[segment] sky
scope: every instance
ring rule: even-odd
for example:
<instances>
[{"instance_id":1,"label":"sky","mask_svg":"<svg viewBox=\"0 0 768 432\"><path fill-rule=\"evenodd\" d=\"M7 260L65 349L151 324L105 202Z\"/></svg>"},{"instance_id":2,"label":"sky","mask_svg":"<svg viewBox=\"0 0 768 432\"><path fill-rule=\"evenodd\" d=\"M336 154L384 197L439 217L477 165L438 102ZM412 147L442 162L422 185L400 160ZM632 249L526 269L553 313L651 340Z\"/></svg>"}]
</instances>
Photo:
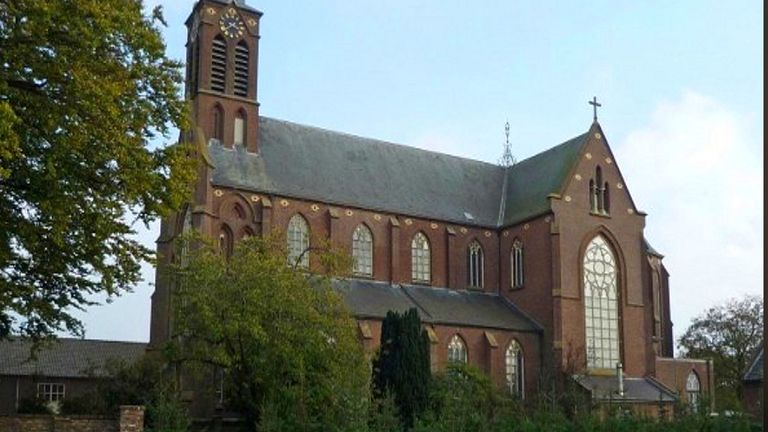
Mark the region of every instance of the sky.
<instances>
[{"instance_id":1,"label":"sky","mask_svg":"<svg viewBox=\"0 0 768 432\"><path fill-rule=\"evenodd\" d=\"M713 306L746 294L763 295L763 1L658 1L636 2L596 1L410 1L338 0L308 1L248 0L248 4L262 11L258 87L262 115L495 163L503 152L505 122L509 121L512 152L520 161L588 130L592 120L592 107L586 103L595 95L600 102L599 120L636 205L647 214L645 236L662 255L670 275L672 315L675 339L683 333L693 318ZM130 293L77 314L85 322L87 338L148 342L153 269L145 264L143 281ZM169 27L163 29L170 58L185 59L186 19L195 1L189 0L145 0L146 9L162 4ZM152 249L159 232L159 221L147 227L137 226L137 237Z\"/></svg>"}]
</instances>

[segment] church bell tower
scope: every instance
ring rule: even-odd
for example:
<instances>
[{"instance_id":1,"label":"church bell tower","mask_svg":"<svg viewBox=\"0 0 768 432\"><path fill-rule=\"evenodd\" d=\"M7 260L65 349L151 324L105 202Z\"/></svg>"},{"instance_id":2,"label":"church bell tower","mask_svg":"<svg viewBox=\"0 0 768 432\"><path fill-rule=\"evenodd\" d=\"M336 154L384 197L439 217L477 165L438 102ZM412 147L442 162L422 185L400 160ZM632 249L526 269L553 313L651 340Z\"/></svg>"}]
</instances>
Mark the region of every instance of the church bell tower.
<instances>
[{"instance_id":1,"label":"church bell tower","mask_svg":"<svg viewBox=\"0 0 768 432\"><path fill-rule=\"evenodd\" d=\"M199 0L185 23L188 29L185 96L191 103L191 112L193 120L193 134L203 134L206 143L213 141L228 148L242 147L250 152L257 153L259 149L258 137L259 115L259 106L257 98L259 24L262 13L245 4L245 0Z\"/></svg>"}]
</instances>

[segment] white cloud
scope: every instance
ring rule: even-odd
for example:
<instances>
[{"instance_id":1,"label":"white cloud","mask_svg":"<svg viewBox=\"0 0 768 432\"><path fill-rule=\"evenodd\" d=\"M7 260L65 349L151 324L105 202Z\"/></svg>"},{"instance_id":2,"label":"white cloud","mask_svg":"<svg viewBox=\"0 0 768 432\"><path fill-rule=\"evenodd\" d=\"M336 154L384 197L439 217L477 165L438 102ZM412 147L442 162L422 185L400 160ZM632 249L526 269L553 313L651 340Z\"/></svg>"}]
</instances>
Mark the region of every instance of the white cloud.
<instances>
[{"instance_id":1,"label":"white cloud","mask_svg":"<svg viewBox=\"0 0 768 432\"><path fill-rule=\"evenodd\" d=\"M761 294L763 282L763 202L762 137L750 136L748 117L732 111L711 98L688 90L679 99L660 103L645 126L628 134L615 150L622 170L636 204L649 215L646 221L646 235L655 248L666 255L665 263L670 272L671 305L676 337L683 333L693 317L701 313L708 307L746 293Z\"/></svg>"}]
</instances>

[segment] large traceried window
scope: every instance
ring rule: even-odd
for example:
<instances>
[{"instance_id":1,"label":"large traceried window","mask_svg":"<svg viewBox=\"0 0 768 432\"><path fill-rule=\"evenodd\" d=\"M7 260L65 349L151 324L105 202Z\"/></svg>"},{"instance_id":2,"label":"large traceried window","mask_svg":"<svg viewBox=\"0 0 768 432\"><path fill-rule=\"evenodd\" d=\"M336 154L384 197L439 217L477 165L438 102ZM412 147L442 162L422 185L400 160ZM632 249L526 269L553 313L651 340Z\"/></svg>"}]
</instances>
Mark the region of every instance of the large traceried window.
<instances>
[{"instance_id":1,"label":"large traceried window","mask_svg":"<svg viewBox=\"0 0 768 432\"><path fill-rule=\"evenodd\" d=\"M510 394L523 398L524 380L523 368L524 362L523 351L516 339L511 341L507 349L505 355L506 378Z\"/></svg>"},{"instance_id":2,"label":"large traceried window","mask_svg":"<svg viewBox=\"0 0 768 432\"><path fill-rule=\"evenodd\" d=\"M448 361L451 363L467 363L467 353L466 346L464 342L458 334L453 336L449 343L448 348Z\"/></svg>"},{"instance_id":3,"label":"large traceried window","mask_svg":"<svg viewBox=\"0 0 768 432\"><path fill-rule=\"evenodd\" d=\"M511 259L511 284L512 288L522 288L524 283L524 276L523 245L520 240L514 240L513 246L510 259Z\"/></svg>"},{"instance_id":4,"label":"large traceried window","mask_svg":"<svg viewBox=\"0 0 768 432\"><path fill-rule=\"evenodd\" d=\"M430 283L431 279L431 258L429 241L423 233L417 233L414 237L411 244L412 260L412 278L414 282Z\"/></svg>"},{"instance_id":5,"label":"large traceried window","mask_svg":"<svg viewBox=\"0 0 768 432\"><path fill-rule=\"evenodd\" d=\"M604 237L598 235L589 244L584 252L583 269L587 363L589 368L608 369L613 369L620 360L620 355L618 319L618 278L616 260L612 251Z\"/></svg>"},{"instance_id":6,"label":"large traceried window","mask_svg":"<svg viewBox=\"0 0 768 432\"><path fill-rule=\"evenodd\" d=\"M296 213L290 220L288 225L287 236L288 253L289 263L293 265L295 263L298 268L309 268L309 226L305 219L300 215Z\"/></svg>"},{"instance_id":7,"label":"large traceried window","mask_svg":"<svg viewBox=\"0 0 768 432\"><path fill-rule=\"evenodd\" d=\"M468 265L468 286L474 288L482 288L484 284L484 261L482 246L475 240L469 245L467 253Z\"/></svg>"},{"instance_id":8,"label":"large traceried window","mask_svg":"<svg viewBox=\"0 0 768 432\"><path fill-rule=\"evenodd\" d=\"M687 378L686 385L686 389L687 399L690 406L693 411L697 412L700 401L701 389L700 381L698 377L694 371L691 371Z\"/></svg>"},{"instance_id":9,"label":"large traceried window","mask_svg":"<svg viewBox=\"0 0 768 432\"><path fill-rule=\"evenodd\" d=\"M357 275L365 276L369 277L372 276L373 258L373 244L371 231L365 225L361 224L353 231L352 242L353 272Z\"/></svg>"}]
</instances>

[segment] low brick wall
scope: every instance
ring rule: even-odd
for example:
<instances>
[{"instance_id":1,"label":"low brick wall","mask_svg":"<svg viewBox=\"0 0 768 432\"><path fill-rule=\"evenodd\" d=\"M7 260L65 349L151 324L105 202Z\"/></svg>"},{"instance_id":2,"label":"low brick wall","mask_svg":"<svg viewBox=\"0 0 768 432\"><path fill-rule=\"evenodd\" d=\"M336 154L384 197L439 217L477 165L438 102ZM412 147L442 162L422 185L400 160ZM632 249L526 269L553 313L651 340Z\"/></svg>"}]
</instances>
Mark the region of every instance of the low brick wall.
<instances>
[{"instance_id":1,"label":"low brick wall","mask_svg":"<svg viewBox=\"0 0 768 432\"><path fill-rule=\"evenodd\" d=\"M0 432L144 432L144 408L139 406L122 406L120 410L120 418L96 416L64 416L42 415L28 415L20 414L9 416L0 416Z\"/></svg>"}]
</instances>

